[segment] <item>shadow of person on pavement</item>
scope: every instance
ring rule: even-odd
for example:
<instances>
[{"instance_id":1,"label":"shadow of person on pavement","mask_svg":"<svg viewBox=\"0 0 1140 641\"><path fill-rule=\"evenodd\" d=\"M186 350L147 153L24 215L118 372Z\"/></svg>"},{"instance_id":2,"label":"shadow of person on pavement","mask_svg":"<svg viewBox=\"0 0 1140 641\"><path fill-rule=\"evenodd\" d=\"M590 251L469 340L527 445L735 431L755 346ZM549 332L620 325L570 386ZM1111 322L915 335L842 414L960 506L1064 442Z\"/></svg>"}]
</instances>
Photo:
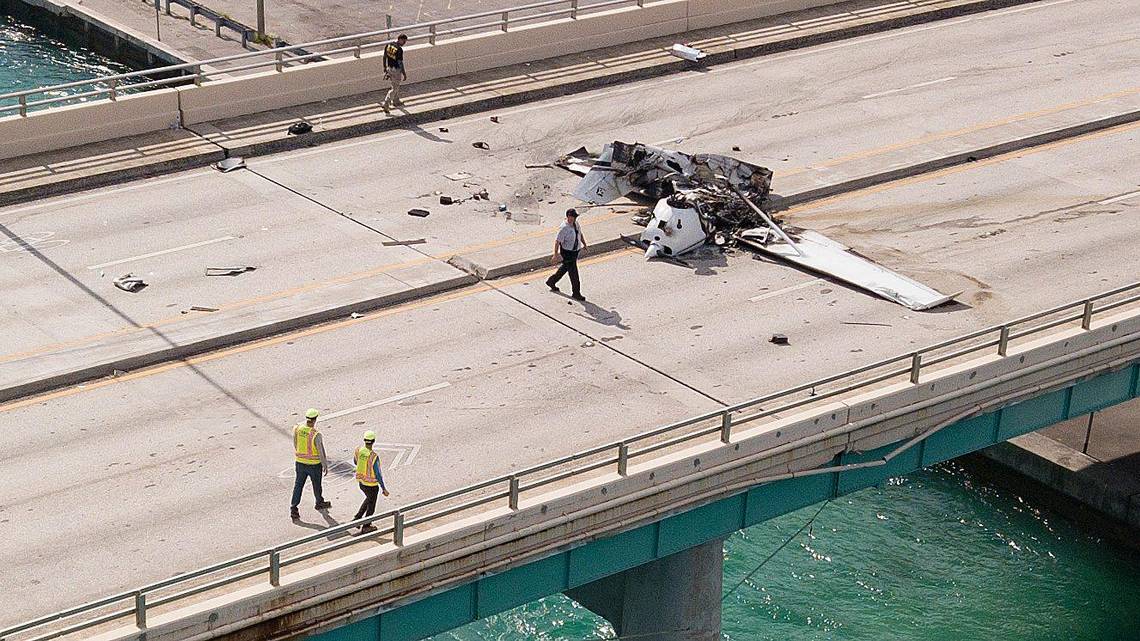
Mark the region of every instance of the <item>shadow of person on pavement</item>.
<instances>
[{"instance_id":1,"label":"shadow of person on pavement","mask_svg":"<svg viewBox=\"0 0 1140 641\"><path fill-rule=\"evenodd\" d=\"M623 319L620 313L616 310L612 309L608 310L587 300L582 302L585 314L577 314L580 316L606 326L618 328L624 330L629 330L632 328L623 323Z\"/></svg>"},{"instance_id":2,"label":"shadow of person on pavement","mask_svg":"<svg viewBox=\"0 0 1140 641\"><path fill-rule=\"evenodd\" d=\"M412 133L431 142L447 143L449 144L454 141L446 139L426 130L420 126L415 124L410 124L402 128Z\"/></svg>"}]
</instances>

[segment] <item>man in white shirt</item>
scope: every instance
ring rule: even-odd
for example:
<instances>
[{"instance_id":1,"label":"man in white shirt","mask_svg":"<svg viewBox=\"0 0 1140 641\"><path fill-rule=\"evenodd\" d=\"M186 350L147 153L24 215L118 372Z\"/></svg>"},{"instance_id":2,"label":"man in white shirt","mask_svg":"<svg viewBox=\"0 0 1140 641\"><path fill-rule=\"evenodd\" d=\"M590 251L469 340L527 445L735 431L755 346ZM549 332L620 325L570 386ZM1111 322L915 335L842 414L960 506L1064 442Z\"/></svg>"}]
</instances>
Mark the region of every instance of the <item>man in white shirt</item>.
<instances>
[{"instance_id":1,"label":"man in white shirt","mask_svg":"<svg viewBox=\"0 0 1140 641\"><path fill-rule=\"evenodd\" d=\"M565 275L569 275L572 287L572 299L579 301L586 301L580 290L580 282L577 262L580 251L587 246L577 221L578 213L574 208L566 210L566 220L560 227L555 240L552 264L556 264L561 261L559 268L546 282L552 292L559 292L557 285L558 281Z\"/></svg>"}]
</instances>

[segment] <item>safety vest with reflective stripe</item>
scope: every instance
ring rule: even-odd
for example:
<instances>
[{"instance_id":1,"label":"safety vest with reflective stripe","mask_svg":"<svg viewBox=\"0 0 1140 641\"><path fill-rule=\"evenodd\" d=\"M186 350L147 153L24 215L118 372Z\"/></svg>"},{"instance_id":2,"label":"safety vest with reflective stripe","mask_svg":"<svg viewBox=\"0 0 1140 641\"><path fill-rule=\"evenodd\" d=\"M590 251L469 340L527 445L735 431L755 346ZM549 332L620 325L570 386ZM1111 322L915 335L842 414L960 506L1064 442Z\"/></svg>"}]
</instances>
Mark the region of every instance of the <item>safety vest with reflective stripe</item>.
<instances>
[{"instance_id":1,"label":"safety vest with reflective stripe","mask_svg":"<svg viewBox=\"0 0 1140 641\"><path fill-rule=\"evenodd\" d=\"M356 473L355 478L362 484L368 486L378 486L379 484L375 472L375 464L378 460L378 454L373 450L362 446L357 448L355 452L356 468Z\"/></svg>"},{"instance_id":2,"label":"safety vest with reflective stripe","mask_svg":"<svg viewBox=\"0 0 1140 641\"><path fill-rule=\"evenodd\" d=\"M294 440L296 461L300 463L312 465L321 463L316 441L318 433L317 428L306 425L296 425L294 428Z\"/></svg>"}]
</instances>

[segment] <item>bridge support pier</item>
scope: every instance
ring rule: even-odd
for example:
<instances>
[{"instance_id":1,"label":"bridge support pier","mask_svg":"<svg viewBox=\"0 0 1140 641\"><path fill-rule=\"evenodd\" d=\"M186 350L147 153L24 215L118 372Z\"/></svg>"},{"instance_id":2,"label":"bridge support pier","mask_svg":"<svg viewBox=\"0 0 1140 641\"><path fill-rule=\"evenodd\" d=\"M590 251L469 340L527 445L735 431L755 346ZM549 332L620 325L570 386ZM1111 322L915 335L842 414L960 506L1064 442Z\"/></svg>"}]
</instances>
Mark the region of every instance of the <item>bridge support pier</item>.
<instances>
[{"instance_id":1,"label":"bridge support pier","mask_svg":"<svg viewBox=\"0 0 1140 641\"><path fill-rule=\"evenodd\" d=\"M723 571L723 538L696 547L570 590L566 594L583 606L608 620L621 637L631 636L643 641L719 641L721 628L721 602Z\"/></svg>"}]
</instances>

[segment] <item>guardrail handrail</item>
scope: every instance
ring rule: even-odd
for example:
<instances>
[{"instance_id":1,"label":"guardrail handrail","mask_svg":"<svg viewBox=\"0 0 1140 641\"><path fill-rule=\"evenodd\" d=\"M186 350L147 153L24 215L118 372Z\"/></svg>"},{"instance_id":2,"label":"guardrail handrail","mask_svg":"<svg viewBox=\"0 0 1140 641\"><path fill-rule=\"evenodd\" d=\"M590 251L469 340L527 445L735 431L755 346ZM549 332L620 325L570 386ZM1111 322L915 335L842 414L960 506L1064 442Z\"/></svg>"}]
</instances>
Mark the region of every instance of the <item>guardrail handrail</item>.
<instances>
[{"instance_id":1,"label":"guardrail handrail","mask_svg":"<svg viewBox=\"0 0 1140 641\"><path fill-rule=\"evenodd\" d=\"M1006 356L1010 341L1080 320L1081 328L1087 331L1098 314L1140 301L1140 281L1084 299L959 336L904 354L695 416L625 438L447 492L388 511L332 527L287 542L45 616L0 631L0 641L19 633L125 601L134 600L134 607L101 616L35 637L33 641L45 641L134 614L137 626L145 630L147 594L263 558L268 559L267 567L249 570L155 600L148 605L157 606L258 575L268 574L270 585L280 585L280 568L331 552L361 540L351 537L289 559L281 559L281 553L367 524L392 519L378 534L393 534L393 544L402 546L405 527L423 523L507 497L510 509L517 509L521 492L612 465L624 477L631 458L720 432L723 443L731 443L731 428L788 409L866 387L888 379L909 374L911 383L918 384L924 367L997 346L999 356ZM824 393L816 394L816 388L889 366L904 364L901 368ZM635 451L629 446L719 417L720 424L681 434L663 443L656 443ZM615 455L523 485L523 478L616 450ZM474 499L407 521L407 513L473 493ZM808 391L810 396L733 420L733 414L758 405L799 395ZM997 333L997 338L958 350L949 355L924 362L923 356ZM1016 333L1012 328L1055 315L1070 314ZM481 491L506 484L506 489L489 495L477 495ZM1131 292L1132 296L1097 306L1098 302Z\"/></svg>"},{"instance_id":2,"label":"guardrail handrail","mask_svg":"<svg viewBox=\"0 0 1140 641\"><path fill-rule=\"evenodd\" d=\"M379 38L389 39L400 33L407 33L410 43L426 41L434 46L441 35L455 35L496 28L505 32L514 24L565 15L575 20L580 14L621 5L634 6L640 8L661 0L602 0L581 6L578 0L545 0L529 4L402 26L392 27L303 43L124 73L1 94L0 102L15 100L16 104L0 105L0 116L14 110L26 118L29 106L45 105L70 101L80 96L103 95L114 101L121 87L131 87L129 80L152 76L170 76L145 83L148 87L192 82L198 85L219 76L227 76L233 72L273 66L279 73L290 63L305 62L330 55L352 52L358 58L362 51L376 48L385 44L376 42L365 44L364 40ZM92 91L85 94L52 96L46 100L29 101L29 96L48 94L78 87L91 87ZM203 69L225 63L254 58L267 58L259 63L231 69ZM442 27L490 17L499 17L495 22L457 27L441 31ZM516 13L557 6L561 8L534 15L511 16ZM351 43L347 48L318 52L311 49Z\"/></svg>"}]
</instances>

